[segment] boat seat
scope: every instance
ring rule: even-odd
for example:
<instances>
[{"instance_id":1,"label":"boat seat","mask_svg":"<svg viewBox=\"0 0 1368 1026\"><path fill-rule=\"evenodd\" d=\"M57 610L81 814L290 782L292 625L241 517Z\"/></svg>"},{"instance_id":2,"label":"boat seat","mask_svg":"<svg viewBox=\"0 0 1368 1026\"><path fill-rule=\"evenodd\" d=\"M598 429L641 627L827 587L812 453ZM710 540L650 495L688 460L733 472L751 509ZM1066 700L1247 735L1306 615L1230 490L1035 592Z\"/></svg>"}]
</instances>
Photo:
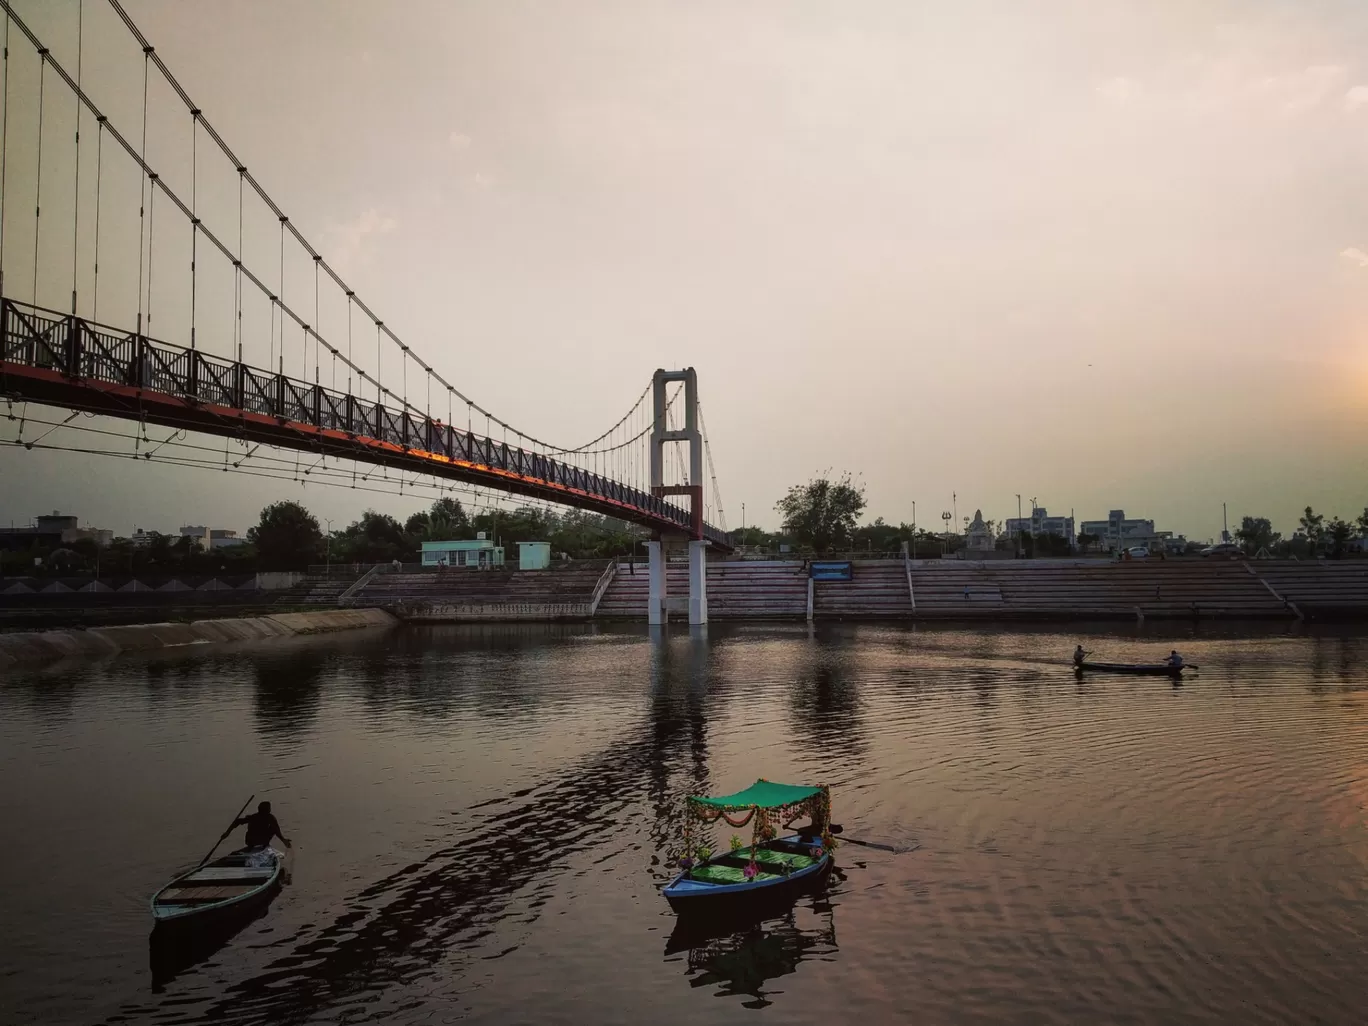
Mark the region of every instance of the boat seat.
<instances>
[{"instance_id":1,"label":"boat seat","mask_svg":"<svg viewBox=\"0 0 1368 1026\"><path fill-rule=\"evenodd\" d=\"M206 866L184 878L185 882L199 883L204 882L263 880L270 878L276 870L270 867L224 866Z\"/></svg>"}]
</instances>

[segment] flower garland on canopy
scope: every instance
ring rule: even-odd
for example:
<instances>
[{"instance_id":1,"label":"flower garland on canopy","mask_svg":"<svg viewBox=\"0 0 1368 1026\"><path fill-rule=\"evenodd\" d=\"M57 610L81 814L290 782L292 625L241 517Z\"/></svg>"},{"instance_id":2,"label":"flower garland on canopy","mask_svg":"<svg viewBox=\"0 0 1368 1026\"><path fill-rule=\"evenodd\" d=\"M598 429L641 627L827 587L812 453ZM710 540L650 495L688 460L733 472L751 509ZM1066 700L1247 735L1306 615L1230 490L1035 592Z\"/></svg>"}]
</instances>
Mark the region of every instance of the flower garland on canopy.
<instances>
[{"instance_id":1,"label":"flower garland on canopy","mask_svg":"<svg viewBox=\"0 0 1368 1026\"><path fill-rule=\"evenodd\" d=\"M807 816L812 824L820 829L822 848L814 851L814 857L820 858L822 853L835 851L836 841L830 831L830 794L827 785L820 785L820 790L810 797L788 805L773 807L749 806L741 816L732 814L741 811L717 808L689 798L686 803L684 850L685 856L680 863L689 862L689 869L695 861L701 862L712 856L712 848L706 842L695 848L693 837L694 824L712 825L720 819L737 829L752 823L751 856L748 879L753 878L759 869L753 853L764 843L777 837L776 824L790 824L801 816ZM738 850L733 843L732 851Z\"/></svg>"}]
</instances>

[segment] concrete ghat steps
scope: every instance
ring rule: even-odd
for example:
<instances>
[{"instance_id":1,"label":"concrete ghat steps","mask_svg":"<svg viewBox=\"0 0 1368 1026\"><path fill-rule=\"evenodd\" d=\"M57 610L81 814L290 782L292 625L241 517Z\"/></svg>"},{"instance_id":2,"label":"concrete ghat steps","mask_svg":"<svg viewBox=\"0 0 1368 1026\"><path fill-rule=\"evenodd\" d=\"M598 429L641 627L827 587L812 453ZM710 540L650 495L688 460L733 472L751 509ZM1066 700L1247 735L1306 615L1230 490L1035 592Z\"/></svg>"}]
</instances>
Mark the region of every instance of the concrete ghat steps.
<instances>
[{"instance_id":1,"label":"concrete ghat steps","mask_svg":"<svg viewBox=\"0 0 1368 1026\"><path fill-rule=\"evenodd\" d=\"M707 566L707 593L710 618L785 619L806 617L807 579L799 562L715 562ZM621 567L600 602L595 618L621 618L642 619L646 618L649 582L645 564L638 563L633 575L626 566ZM667 595L686 598L688 592L688 565L671 563L667 569Z\"/></svg>"},{"instance_id":2,"label":"concrete ghat steps","mask_svg":"<svg viewBox=\"0 0 1368 1026\"><path fill-rule=\"evenodd\" d=\"M1340 561L1322 560L1293 561L1252 561L1248 565L1255 575L1283 599L1292 604L1304 615L1368 615L1368 560L1357 559Z\"/></svg>"},{"instance_id":3,"label":"concrete ghat steps","mask_svg":"<svg viewBox=\"0 0 1368 1026\"><path fill-rule=\"evenodd\" d=\"M813 615L818 619L1004 618L1027 617L1283 618L1294 614L1284 598L1335 614L1368 610L1368 563L1252 563L1200 560L1163 560L1117 563L1094 560L1026 561L920 561L910 565L916 610L906 588L908 572L900 559L856 561L851 582L815 582ZM708 567L709 619L764 618L802 619L806 614L806 579L803 562L711 562ZM604 596L598 617L645 618L648 583L646 568L640 564L632 576L624 566ZM687 594L687 568L680 563L668 567L668 593L679 597Z\"/></svg>"},{"instance_id":4,"label":"concrete ghat steps","mask_svg":"<svg viewBox=\"0 0 1368 1026\"><path fill-rule=\"evenodd\" d=\"M358 605L373 606L389 610L402 619L427 621L587 619L593 593L608 564L607 560L560 565L541 571L448 569L444 571L432 570L415 573L381 573L370 579L350 601Z\"/></svg>"}]
</instances>

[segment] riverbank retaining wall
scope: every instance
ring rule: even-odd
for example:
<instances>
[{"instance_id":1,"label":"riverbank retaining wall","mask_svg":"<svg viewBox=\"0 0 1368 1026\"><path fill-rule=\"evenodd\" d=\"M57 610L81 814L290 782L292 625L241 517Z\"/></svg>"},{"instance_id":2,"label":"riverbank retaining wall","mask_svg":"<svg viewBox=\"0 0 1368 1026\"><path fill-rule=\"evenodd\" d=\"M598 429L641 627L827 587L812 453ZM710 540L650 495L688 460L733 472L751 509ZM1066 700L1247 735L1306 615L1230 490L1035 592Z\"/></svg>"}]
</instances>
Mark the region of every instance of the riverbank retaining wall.
<instances>
[{"instance_id":1,"label":"riverbank retaining wall","mask_svg":"<svg viewBox=\"0 0 1368 1026\"><path fill-rule=\"evenodd\" d=\"M356 629L394 626L398 621L387 612L377 609L335 609L238 618L211 619L184 623L158 623L96 628L88 630L61 630L0 634L0 672L13 665L51 662L69 658L101 658L128 652L142 652L196 645L241 641L258 641Z\"/></svg>"},{"instance_id":2,"label":"riverbank retaining wall","mask_svg":"<svg viewBox=\"0 0 1368 1026\"><path fill-rule=\"evenodd\" d=\"M1368 560L1324 561L1246 561L1187 559L1116 562L1094 559L984 561L872 559L854 561L851 581L809 581L803 561L741 561L708 563L709 619L917 620L1106 619L1368 619ZM645 573L631 574L620 568L604 595L595 618L645 619L648 587ZM668 594L688 594L687 566L671 563L667 573Z\"/></svg>"}]
</instances>

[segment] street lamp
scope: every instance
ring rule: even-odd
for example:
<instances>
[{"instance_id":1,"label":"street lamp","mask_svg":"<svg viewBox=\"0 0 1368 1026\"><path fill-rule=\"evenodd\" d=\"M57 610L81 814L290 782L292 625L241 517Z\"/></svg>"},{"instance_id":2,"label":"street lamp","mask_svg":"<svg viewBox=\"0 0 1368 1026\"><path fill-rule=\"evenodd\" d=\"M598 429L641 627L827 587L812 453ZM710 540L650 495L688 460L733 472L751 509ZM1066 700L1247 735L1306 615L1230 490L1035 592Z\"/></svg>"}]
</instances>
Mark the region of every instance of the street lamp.
<instances>
[{"instance_id":1,"label":"street lamp","mask_svg":"<svg viewBox=\"0 0 1368 1026\"><path fill-rule=\"evenodd\" d=\"M1019 559L1022 554L1021 525L1022 515L1022 497L1020 493L1015 493L1018 503L1018 512L1016 536L1016 546L1017 552Z\"/></svg>"},{"instance_id":2,"label":"street lamp","mask_svg":"<svg viewBox=\"0 0 1368 1026\"><path fill-rule=\"evenodd\" d=\"M330 558L331 524L332 520L324 518L327 529L327 535L325 541L325 558L326 576L330 577Z\"/></svg>"},{"instance_id":3,"label":"street lamp","mask_svg":"<svg viewBox=\"0 0 1368 1026\"><path fill-rule=\"evenodd\" d=\"M943 511L941 517L944 523L943 539L943 556L948 554L949 528L949 523L954 515L949 511Z\"/></svg>"}]
</instances>

